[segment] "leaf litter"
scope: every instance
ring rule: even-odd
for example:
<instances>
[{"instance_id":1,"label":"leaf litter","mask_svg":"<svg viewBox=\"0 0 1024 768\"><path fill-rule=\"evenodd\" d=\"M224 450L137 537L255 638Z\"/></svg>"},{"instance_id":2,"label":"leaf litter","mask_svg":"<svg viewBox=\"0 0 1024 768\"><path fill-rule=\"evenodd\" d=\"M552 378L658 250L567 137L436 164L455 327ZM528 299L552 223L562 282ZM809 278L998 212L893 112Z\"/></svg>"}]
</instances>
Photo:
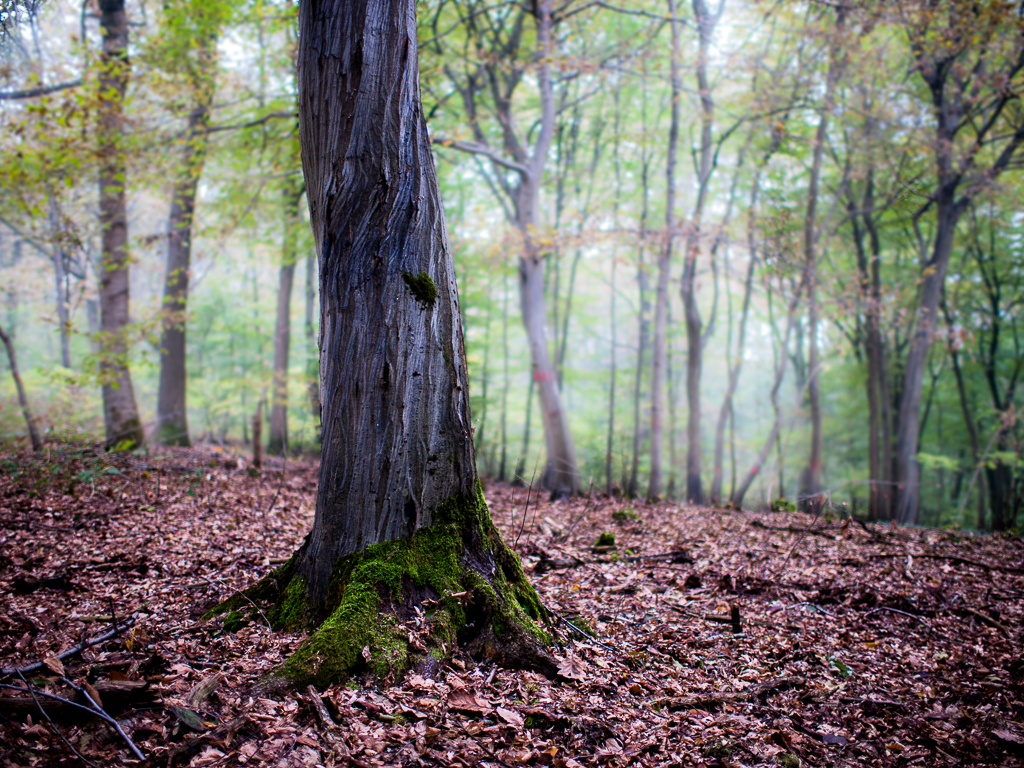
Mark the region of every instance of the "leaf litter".
<instances>
[{"instance_id":1,"label":"leaf litter","mask_svg":"<svg viewBox=\"0 0 1024 768\"><path fill-rule=\"evenodd\" d=\"M273 633L259 617L229 634L220 620L201 620L208 607L254 582L293 553L311 526L317 479L315 463L273 459L258 473L229 452L207 447L141 457L53 450L46 457L0 456L0 721L0 758L5 766L136 765L129 741L154 765L381 766L841 766L1020 765L1024 750L1024 657L1021 651L1024 545L1019 537L859 524L830 509L820 519L798 513L743 512L600 497L550 502L504 484L489 484L486 493L495 522L517 551L552 616L559 666L555 680L523 670L507 670L458 654L433 678L415 673L381 683L359 678L329 688L267 698L254 684L302 642L304 634ZM94 700L123 733L86 712Z\"/></svg>"}]
</instances>

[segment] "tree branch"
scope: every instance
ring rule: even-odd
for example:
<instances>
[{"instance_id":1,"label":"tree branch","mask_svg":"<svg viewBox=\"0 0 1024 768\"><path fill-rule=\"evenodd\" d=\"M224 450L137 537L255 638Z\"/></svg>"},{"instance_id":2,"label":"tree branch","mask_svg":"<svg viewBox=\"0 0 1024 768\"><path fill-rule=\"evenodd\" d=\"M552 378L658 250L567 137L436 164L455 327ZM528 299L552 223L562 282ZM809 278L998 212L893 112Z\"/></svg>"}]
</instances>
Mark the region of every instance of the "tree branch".
<instances>
[{"instance_id":1,"label":"tree branch","mask_svg":"<svg viewBox=\"0 0 1024 768\"><path fill-rule=\"evenodd\" d=\"M5 100L16 100L32 98L76 87L82 84L82 79L76 80L49 86L41 86L34 88L5 92L0 92L0 101Z\"/></svg>"},{"instance_id":2,"label":"tree branch","mask_svg":"<svg viewBox=\"0 0 1024 768\"><path fill-rule=\"evenodd\" d=\"M455 149L472 154L484 156L496 164L521 174L527 174L530 170L524 165L507 159L487 147L478 144L458 141L441 137L432 137L432 143L437 145Z\"/></svg>"}]
</instances>

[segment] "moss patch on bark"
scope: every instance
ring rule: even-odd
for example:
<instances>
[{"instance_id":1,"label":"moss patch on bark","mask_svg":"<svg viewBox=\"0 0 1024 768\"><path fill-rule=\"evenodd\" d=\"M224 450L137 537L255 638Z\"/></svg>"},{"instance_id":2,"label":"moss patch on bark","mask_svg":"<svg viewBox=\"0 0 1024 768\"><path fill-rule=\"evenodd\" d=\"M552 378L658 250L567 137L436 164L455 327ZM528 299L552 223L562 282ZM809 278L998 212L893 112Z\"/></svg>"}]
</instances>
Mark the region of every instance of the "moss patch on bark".
<instances>
[{"instance_id":1,"label":"moss patch on bark","mask_svg":"<svg viewBox=\"0 0 1024 768\"><path fill-rule=\"evenodd\" d=\"M323 606L312 605L300 569L302 552L250 589L218 605L209 615L228 613L235 625L241 612L262 610L274 628L291 630L310 629L312 634L273 675L281 682L298 687L327 685L367 669L379 678L397 677L412 667L449 656L458 646L506 665L554 671L553 659L545 649L552 640L540 624L548 621L547 613L524 573L519 557L500 540L478 485L475 498L451 498L437 508L434 525L416 531L410 538L380 543L336 562Z\"/></svg>"}]
</instances>

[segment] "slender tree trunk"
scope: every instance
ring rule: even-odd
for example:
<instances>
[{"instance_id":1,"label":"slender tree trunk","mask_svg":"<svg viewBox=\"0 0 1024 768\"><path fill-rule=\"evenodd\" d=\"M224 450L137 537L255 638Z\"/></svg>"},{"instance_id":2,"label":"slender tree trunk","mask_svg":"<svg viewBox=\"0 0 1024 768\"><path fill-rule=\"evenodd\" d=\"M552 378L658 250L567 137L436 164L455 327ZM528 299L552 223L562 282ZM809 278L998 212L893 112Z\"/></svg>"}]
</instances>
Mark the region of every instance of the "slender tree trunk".
<instances>
[{"instance_id":1,"label":"slender tree trunk","mask_svg":"<svg viewBox=\"0 0 1024 768\"><path fill-rule=\"evenodd\" d=\"M191 246L198 182L204 166L207 151L209 115L213 96L213 77L208 75L196 91L193 107L189 115L185 142L182 148L181 165L173 186L167 229L167 258L164 288L160 372L157 411L157 440L166 445L190 446L187 412L187 305L190 277Z\"/></svg>"},{"instance_id":2,"label":"slender tree trunk","mask_svg":"<svg viewBox=\"0 0 1024 768\"><path fill-rule=\"evenodd\" d=\"M42 442L34 421L17 364L13 343L10 336L0 327L0 338L5 346L12 376L16 387L19 403L25 420L32 450L37 453L42 450Z\"/></svg>"},{"instance_id":3,"label":"slender tree trunk","mask_svg":"<svg viewBox=\"0 0 1024 768\"><path fill-rule=\"evenodd\" d=\"M676 226L675 219L675 174L680 116L681 80L680 69L681 47L679 26L676 21L670 21L672 36L671 73L671 111L666 168L666 221L663 245L657 262L658 274L656 290L650 397L651 407L651 462L648 493L648 499L656 499L662 494L662 459L663 427L665 400L665 371L667 363L667 322L669 273ZM670 19L676 19L676 0L667 0Z\"/></svg>"},{"instance_id":4,"label":"slender tree trunk","mask_svg":"<svg viewBox=\"0 0 1024 768\"><path fill-rule=\"evenodd\" d=\"M613 496L614 485L613 480L613 445L615 425L616 367L616 321L615 283L616 273L616 255L614 245L612 251L609 318L610 328L610 361L608 407L608 423L606 439L605 471L606 477L606 491L609 497Z\"/></svg>"},{"instance_id":5,"label":"slender tree trunk","mask_svg":"<svg viewBox=\"0 0 1024 768\"><path fill-rule=\"evenodd\" d=\"M820 507L823 451L823 431L820 381L819 310L817 290L817 229L818 225L817 210L821 170L833 98L834 86L838 73L834 52L827 77L825 104L820 113L814 140L804 227L804 280L807 291L808 315L808 375L807 386L811 423L811 443L808 464L803 474L800 493L800 507L813 513Z\"/></svg>"},{"instance_id":6,"label":"slender tree trunk","mask_svg":"<svg viewBox=\"0 0 1024 768\"><path fill-rule=\"evenodd\" d=\"M754 463L740 482L729 501L736 510L742 507L743 499L764 465L780 434L781 420L781 412L778 401L778 394L784 378L788 358L787 347L796 324L796 311L803 285L801 284L788 307L786 331L781 343L775 375L770 394L774 415L773 425ZM780 496L784 493L780 479Z\"/></svg>"},{"instance_id":7,"label":"slender tree trunk","mask_svg":"<svg viewBox=\"0 0 1024 768\"><path fill-rule=\"evenodd\" d=\"M713 33L725 2L722 2L718 15L712 15L704 0L692 0L699 33L699 46L696 69L701 109L701 128L699 150L697 154L698 188L697 199L687 235L686 250L681 286L687 341L686 387L688 408L687 443L686 499L700 505L704 500L701 475L701 405L700 388L704 339L701 319L696 293L696 269L700 250L702 221L707 199L709 183L714 169L714 160L712 132L714 117L714 107L707 70L708 56Z\"/></svg>"},{"instance_id":8,"label":"slender tree trunk","mask_svg":"<svg viewBox=\"0 0 1024 768\"><path fill-rule=\"evenodd\" d=\"M897 492L895 519L902 525L917 523L920 467L916 459L918 451L918 431L924 371L933 336L941 291L952 250L956 227L964 208L963 204L952 200L952 190L941 190L937 204L937 227L932 256L924 267L914 334L904 368L903 388L899 407L895 457Z\"/></svg>"},{"instance_id":9,"label":"slender tree trunk","mask_svg":"<svg viewBox=\"0 0 1024 768\"><path fill-rule=\"evenodd\" d=\"M311 412L316 422L320 423L321 415L319 381L319 354L314 323L314 312L316 304L316 262L312 256L307 256L305 274L305 328L307 363L308 396ZM319 441L319 428L316 440Z\"/></svg>"},{"instance_id":10,"label":"slender tree trunk","mask_svg":"<svg viewBox=\"0 0 1024 768\"><path fill-rule=\"evenodd\" d=\"M544 474L544 485L556 496L575 494L580 488L574 445L550 353L547 332L547 313L544 298L544 273L545 255L538 234L540 230L539 198L545 163L554 130L555 108L551 77L552 35L552 0L538 0L535 13L537 34L536 71L540 93L542 114L538 139L530 159L521 177L517 198L518 224L523 241L523 251L520 261L520 290L522 314L531 353L533 376L536 383L544 426L547 464Z\"/></svg>"},{"instance_id":11,"label":"slender tree trunk","mask_svg":"<svg viewBox=\"0 0 1024 768\"><path fill-rule=\"evenodd\" d=\"M638 493L638 482L640 450L642 433L641 409L646 348L648 344L649 324L647 317L649 302L647 298L648 280L643 261L644 248L641 242L638 265L638 279L640 300L638 321L639 333L633 400L633 417L632 460L629 481L626 491L627 498L635 498Z\"/></svg>"},{"instance_id":12,"label":"slender tree trunk","mask_svg":"<svg viewBox=\"0 0 1024 768\"><path fill-rule=\"evenodd\" d=\"M977 425L972 410L967 392L958 352L954 338L954 327L953 318L943 298L942 306L948 330L947 341L947 348L952 364L957 386L961 411L970 441L972 461L972 467L976 469L981 461L981 451ZM979 474L979 480L976 524L979 531L985 529L985 490L983 477Z\"/></svg>"},{"instance_id":13,"label":"slender tree trunk","mask_svg":"<svg viewBox=\"0 0 1024 768\"><path fill-rule=\"evenodd\" d=\"M748 240L750 255L744 287L744 294L739 326L735 361L730 369L726 392L719 413L716 425L714 452L714 472L711 493L712 504L720 504L722 497L722 489L724 469L724 436L726 423L733 411L733 401L741 372L745 343L745 337L752 295L753 281L757 259L757 254L753 239L751 222L749 229Z\"/></svg>"},{"instance_id":14,"label":"slender tree trunk","mask_svg":"<svg viewBox=\"0 0 1024 768\"><path fill-rule=\"evenodd\" d=\"M302 194L301 186L295 181L289 180L284 189L284 214L282 264L280 268L277 301L277 312L274 336L274 358L272 400L269 429L268 454L285 454L288 449L287 412L288 408L288 385L287 381L291 331L291 299L297 256L297 242L299 221L298 210Z\"/></svg>"},{"instance_id":15,"label":"slender tree trunk","mask_svg":"<svg viewBox=\"0 0 1024 768\"><path fill-rule=\"evenodd\" d=\"M101 325L101 368L106 444L109 449L116 446L133 448L145 444L145 433L136 405L128 363L129 289L129 264L126 204L126 165L123 144L124 119L123 108L129 74L128 47L128 23L123 0L99 0L101 13L100 24L103 42L99 73L98 138L100 166L99 201L101 238L100 281Z\"/></svg>"},{"instance_id":16,"label":"slender tree trunk","mask_svg":"<svg viewBox=\"0 0 1024 768\"><path fill-rule=\"evenodd\" d=\"M490 341L492 317L491 296L491 280L488 279L485 291L487 306L485 321L484 357L481 369L480 384L481 403L479 425L478 429L474 432L475 438L474 444L479 455L483 456L484 474L491 474L494 468L487 459L486 448L486 429L488 410L488 389L490 354Z\"/></svg>"},{"instance_id":17,"label":"slender tree trunk","mask_svg":"<svg viewBox=\"0 0 1024 768\"><path fill-rule=\"evenodd\" d=\"M512 485L519 486L525 485L526 462L528 457L530 440L533 401L536 386L535 379L531 378L528 388L528 392L525 416L525 420L522 445L520 455L516 466Z\"/></svg>"},{"instance_id":18,"label":"slender tree trunk","mask_svg":"<svg viewBox=\"0 0 1024 768\"><path fill-rule=\"evenodd\" d=\"M508 448L507 429L507 403L510 384L508 326L509 292L507 271L503 270L502 275L502 345L503 367L503 379L501 399L500 436L501 441L498 480L503 482L507 480L507 452Z\"/></svg>"},{"instance_id":19,"label":"slender tree trunk","mask_svg":"<svg viewBox=\"0 0 1024 768\"><path fill-rule=\"evenodd\" d=\"M71 368L70 353L70 325L68 309L67 280L60 214L56 199L51 191L49 195L49 206L50 228L54 242L53 265L54 263L57 315L60 327L61 365L66 368Z\"/></svg>"}]
</instances>

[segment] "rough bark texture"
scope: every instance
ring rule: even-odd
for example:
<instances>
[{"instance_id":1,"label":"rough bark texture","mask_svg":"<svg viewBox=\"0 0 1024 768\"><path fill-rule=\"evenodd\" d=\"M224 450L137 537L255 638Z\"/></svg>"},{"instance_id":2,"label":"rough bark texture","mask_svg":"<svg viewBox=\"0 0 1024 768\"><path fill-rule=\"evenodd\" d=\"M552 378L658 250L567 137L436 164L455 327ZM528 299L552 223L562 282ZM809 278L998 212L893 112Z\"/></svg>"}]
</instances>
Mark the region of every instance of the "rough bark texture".
<instances>
[{"instance_id":1,"label":"rough bark texture","mask_svg":"<svg viewBox=\"0 0 1024 768\"><path fill-rule=\"evenodd\" d=\"M206 159L210 107L214 93L212 80L198 87L188 119L186 140L182 148L181 165L173 186L167 229L167 257L163 304L163 322L161 342L161 361L157 413L158 421L156 439L165 445L190 446L186 395L187 375L186 315L189 285L192 232L198 182Z\"/></svg>"},{"instance_id":2,"label":"rough bark texture","mask_svg":"<svg viewBox=\"0 0 1024 768\"><path fill-rule=\"evenodd\" d=\"M538 642L543 634L534 621L546 616L514 553L503 544L491 522L476 479L463 339L454 272L419 93L414 0L311 0L300 5L299 107L302 156L312 225L320 261L322 455L315 522L305 544L287 566L249 592L248 600L274 602L270 617L276 626L319 626L278 673L288 684L328 683L367 664L379 675L397 674L426 655L445 656L457 642L467 642L497 660L552 669L552 661ZM417 610L432 612L421 648L401 624ZM239 599L221 609L245 605Z\"/></svg>"},{"instance_id":3,"label":"rough bark texture","mask_svg":"<svg viewBox=\"0 0 1024 768\"><path fill-rule=\"evenodd\" d=\"M123 0L100 0L103 47L99 68L98 144L100 162L99 201L101 238L100 285L101 325L101 371L106 443L108 447L121 446L130 448L142 445L146 439L137 410L128 363L129 285L129 265L125 192L126 166L123 147L123 105L129 74L129 64L127 56L128 24Z\"/></svg>"}]
</instances>

